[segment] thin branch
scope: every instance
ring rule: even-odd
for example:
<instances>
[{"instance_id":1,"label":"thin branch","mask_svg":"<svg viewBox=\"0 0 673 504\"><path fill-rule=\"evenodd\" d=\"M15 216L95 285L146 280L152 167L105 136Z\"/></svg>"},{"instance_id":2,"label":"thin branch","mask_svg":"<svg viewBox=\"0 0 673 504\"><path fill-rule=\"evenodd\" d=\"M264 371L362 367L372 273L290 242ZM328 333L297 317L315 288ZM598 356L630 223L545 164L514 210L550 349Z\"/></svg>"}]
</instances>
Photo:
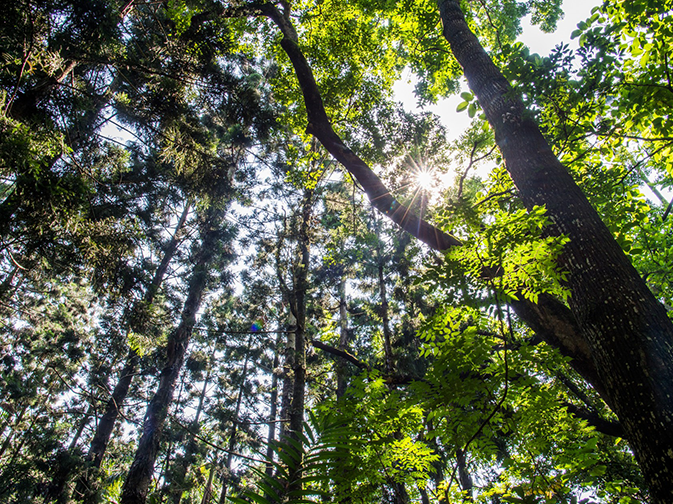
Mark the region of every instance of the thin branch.
<instances>
[{"instance_id":1,"label":"thin branch","mask_svg":"<svg viewBox=\"0 0 673 504\"><path fill-rule=\"evenodd\" d=\"M347 361L359 368L371 371L371 367L365 363L364 363L351 354L346 351L338 349L321 342L317 340L312 340L311 343L313 346Z\"/></svg>"},{"instance_id":2,"label":"thin branch","mask_svg":"<svg viewBox=\"0 0 673 504\"><path fill-rule=\"evenodd\" d=\"M267 461L260 459L250 457L228 449L222 447L206 439L179 421L175 416L171 415L171 420L176 423L179 427L183 429L200 441L219 451L232 454L234 456L238 457L258 463L264 463Z\"/></svg>"}]
</instances>

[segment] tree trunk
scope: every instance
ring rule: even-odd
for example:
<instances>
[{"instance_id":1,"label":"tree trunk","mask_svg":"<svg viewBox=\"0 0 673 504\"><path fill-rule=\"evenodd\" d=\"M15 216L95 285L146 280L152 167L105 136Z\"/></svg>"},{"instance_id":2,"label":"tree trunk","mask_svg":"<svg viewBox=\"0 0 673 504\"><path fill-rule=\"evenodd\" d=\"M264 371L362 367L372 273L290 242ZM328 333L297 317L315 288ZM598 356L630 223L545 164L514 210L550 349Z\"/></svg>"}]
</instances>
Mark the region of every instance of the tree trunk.
<instances>
[{"instance_id":1,"label":"tree trunk","mask_svg":"<svg viewBox=\"0 0 673 504\"><path fill-rule=\"evenodd\" d=\"M384 341L384 350L386 374L390 377L394 376L395 366L391 340L392 336L390 329L387 295L384 273L384 254L379 231L379 223L374 215L377 244L376 248L377 254L377 263L378 283L380 302L380 313L382 321L382 325Z\"/></svg>"},{"instance_id":2,"label":"tree trunk","mask_svg":"<svg viewBox=\"0 0 673 504\"><path fill-rule=\"evenodd\" d=\"M282 387L281 401L279 437L282 439L285 436L288 429L288 421L291 407L294 378L293 372L296 355L296 342L295 335L297 326L293 323L287 326L286 337L286 342L284 350L285 355L283 368Z\"/></svg>"},{"instance_id":3,"label":"tree trunk","mask_svg":"<svg viewBox=\"0 0 673 504\"><path fill-rule=\"evenodd\" d=\"M92 474L88 474L81 478L76 487L74 497L78 500L90 501L94 498L95 490L94 480L96 471L100 467L118 417L121 411L137 369L140 357L135 350L129 349L124 366L109 400L104 413L97 425L86 459L89 465L93 469ZM129 312L134 313L140 308L150 306L153 302L163 281L164 277L180 243L179 235L186 222L191 206L191 201L187 201L176 227L174 234L165 249L164 255L142 300ZM143 333L146 329L147 321L144 317L142 321L131 321L130 324L135 332Z\"/></svg>"},{"instance_id":4,"label":"tree trunk","mask_svg":"<svg viewBox=\"0 0 673 504\"><path fill-rule=\"evenodd\" d=\"M180 504L181 498L185 489L185 482L186 476L190 467L193 463L197 447L196 438L200 428L199 422L203 407L211 372L210 365L206 374L195 414L190 426L190 432L184 455L181 460L175 459L178 466L172 473L168 494L168 501L174 504Z\"/></svg>"},{"instance_id":5,"label":"tree trunk","mask_svg":"<svg viewBox=\"0 0 673 504\"><path fill-rule=\"evenodd\" d=\"M219 226L223 211L211 207L205 220L201 247L195 258L195 265L189 282L188 293L181 316L181 322L168 341L166 361L161 373L158 388L147 409L143 423L142 433L134 459L124 482L121 500L121 504L144 504L152 476L159 446L160 437L172 398L176 382L183 365L189 342L196 318L207 283L209 265L213 257L219 233Z\"/></svg>"},{"instance_id":6,"label":"tree trunk","mask_svg":"<svg viewBox=\"0 0 673 504\"><path fill-rule=\"evenodd\" d=\"M570 239L561 256L559 266L568 272L567 285L571 292L569 304L587 343L607 401L614 409L624 427L631 446L649 485L654 503L673 503L673 326L664 309L648 288L566 169L557 159L535 123L527 117L522 101L516 97L508 83L483 49L465 21L459 2L452 0L439 0L444 35L495 132L496 141L505 160L506 166L524 204L529 209L537 205L545 206L551 222L546 232L555 235L565 235Z\"/></svg>"},{"instance_id":7,"label":"tree trunk","mask_svg":"<svg viewBox=\"0 0 673 504\"><path fill-rule=\"evenodd\" d=\"M271 443L275 440L278 392L278 375L276 371L279 365L280 359L279 350L282 334L280 329L275 339L274 358L272 368L272 379L270 395L270 407L269 420L266 457L267 462L265 470L267 475L272 476L273 470L274 449Z\"/></svg>"},{"instance_id":8,"label":"tree trunk","mask_svg":"<svg viewBox=\"0 0 673 504\"><path fill-rule=\"evenodd\" d=\"M236 405L229 438L228 453L226 459L226 465L223 472L223 481L219 503L225 504L228 488L228 480L230 475L236 442L236 436L237 432L241 406L244 392L248 369L248 365L250 353L250 348L252 340L252 334L248 339L246 349L243 371L242 370L241 381L237 396Z\"/></svg>"},{"instance_id":9,"label":"tree trunk","mask_svg":"<svg viewBox=\"0 0 673 504\"><path fill-rule=\"evenodd\" d=\"M207 482L203 495L201 502L201 504L209 504L211 500L212 496L212 484L215 471L215 467L213 463L211 465Z\"/></svg>"},{"instance_id":10,"label":"tree trunk","mask_svg":"<svg viewBox=\"0 0 673 504\"><path fill-rule=\"evenodd\" d=\"M292 63L303 94L309 121L307 131L314 135L323 145L358 181L372 200L372 205L410 234L427 244L434 249L442 251L454 246L460 246L461 242L454 237L418 218L407 208L395 200L379 179L364 161L351 151L347 147L334 131L324 108L321 95L309 64L298 46L297 35L290 21L289 14L285 15L270 3L253 7L252 10L267 16L273 21L283 34L281 45ZM575 318L563 303L546 295L547 303L537 305L522 297L515 307L518 316L533 327L544 329L543 339L562 351L566 355L573 355L573 360L569 363L598 390L604 390L588 348ZM576 360L579 355L581 362Z\"/></svg>"},{"instance_id":11,"label":"tree trunk","mask_svg":"<svg viewBox=\"0 0 673 504\"><path fill-rule=\"evenodd\" d=\"M348 334L347 303L346 291L347 279L344 273L339 284L338 293L339 291L339 319L340 331L339 350L346 352L348 351L348 345L349 341ZM337 385L337 399L343 398L348 385L346 376L347 366L343 359L337 359L336 365Z\"/></svg>"},{"instance_id":12,"label":"tree trunk","mask_svg":"<svg viewBox=\"0 0 673 504\"><path fill-rule=\"evenodd\" d=\"M304 195L302 209L302 217L300 227L298 249L299 263L295 265L293 275L294 287L290 295L290 306L296 320L294 376L292 399L289 415L289 435L299 441L303 428L303 422L305 395L306 363L306 343L305 339L306 319L306 292L308 288L308 273L310 265L309 231L313 201L313 191L306 189Z\"/></svg>"}]
</instances>

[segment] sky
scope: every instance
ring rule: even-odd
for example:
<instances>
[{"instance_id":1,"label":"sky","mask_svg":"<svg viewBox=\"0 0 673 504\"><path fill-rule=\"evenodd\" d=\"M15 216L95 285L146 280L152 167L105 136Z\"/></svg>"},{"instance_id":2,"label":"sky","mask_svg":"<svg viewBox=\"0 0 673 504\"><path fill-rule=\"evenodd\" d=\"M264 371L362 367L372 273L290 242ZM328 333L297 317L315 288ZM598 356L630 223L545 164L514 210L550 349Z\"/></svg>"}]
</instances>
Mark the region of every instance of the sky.
<instances>
[{"instance_id":1,"label":"sky","mask_svg":"<svg viewBox=\"0 0 673 504\"><path fill-rule=\"evenodd\" d=\"M522 20L523 34L518 38L529 47L532 53L537 53L543 56L547 56L558 43L567 43L572 50L578 48L578 39L571 40L571 34L577 27L578 23L590 17L592 9L601 3L601 0L563 0L564 18L558 22L556 32L549 34L543 33L536 27L531 25L528 18ZM446 128L448 140L455 140L468 127L471 121L466 110L460 113L456 112L456 108L463 100L460 96L456 95L423 109L437 114ZM422 111L416 105L416 100L413 94L414 85L412 73L407 70L403 73L403 78L394 85L394 96L397 101L401 101L406 109L415 112Z\"/></svg>"}]
</instances>

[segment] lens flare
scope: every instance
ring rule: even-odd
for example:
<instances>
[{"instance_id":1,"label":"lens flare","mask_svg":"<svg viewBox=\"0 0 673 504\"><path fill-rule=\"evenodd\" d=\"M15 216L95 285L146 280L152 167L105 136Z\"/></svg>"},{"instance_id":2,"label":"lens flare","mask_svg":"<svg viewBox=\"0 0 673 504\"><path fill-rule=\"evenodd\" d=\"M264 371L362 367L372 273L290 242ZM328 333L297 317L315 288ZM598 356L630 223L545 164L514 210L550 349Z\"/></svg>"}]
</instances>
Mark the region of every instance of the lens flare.
<instances>
[{"instance_id":1,"label":"lens flare","mask_svg":"<svg viewBox=\"0 0 673 504\"><path fill-rule=\"evenodd\" d=\"M435 182L435 178L433 174L430 170L419 170L416 175L416 186L422 190L427 191L431 189Z\"/></svg>"}]
</instances>

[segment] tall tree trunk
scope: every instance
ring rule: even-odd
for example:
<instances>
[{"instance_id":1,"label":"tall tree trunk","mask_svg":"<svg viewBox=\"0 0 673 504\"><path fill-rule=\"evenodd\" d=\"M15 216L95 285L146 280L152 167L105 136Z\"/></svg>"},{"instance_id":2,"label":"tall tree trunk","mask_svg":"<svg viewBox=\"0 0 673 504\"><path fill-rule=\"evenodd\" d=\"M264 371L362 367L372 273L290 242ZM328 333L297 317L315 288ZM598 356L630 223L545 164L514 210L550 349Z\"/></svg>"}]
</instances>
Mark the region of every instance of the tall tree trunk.
<instances>
[{"instance_id":1,"label":"tall tree trunk","mask_svg":"<svg viewBox=\"0 0 673 504\"><path fill-rule=\"evenodd\" d=\"M664 308L649 290L616 241L566 169L558 160L536 125L526 114L524 106L468 27L457 0L439 0L439 8L445 36L468 81L495 132L496 140L521 199L526 207L545 206L551 222L546 232L555 235L565 235L570 239L560 258L560 267L568 272L569 304L587 343L607 400L611 404L625 429L627 437L649 485L654 503L673 503L673 326Z\"/></svg>"},{"instance_id":2,"label":"tall tree trunk","mask_svg":"<svg viewBox=\"0 0 673 504\"><path fill-rule=\"evenodd\" d=\"M44 501L45 503L49 502L64 503L68 501L70 491L66 488L73 468L73 456L78 443L84 429L89 422L94 409L93 405L90 405L83 417L80 421L67 450L61 453L59 457L62 463L60 463L50 485L47 489Z\"/></svg>"},{"instance_id":3,"label":"tall tree trunk","mask_svg":"<svg viewBox=\"0 0 673 504\"><path fill-rule=\"evenodd\" d=\"M211 367L209 365L199 397L197 408L189 429L190 433L186 446L184 455L181 460L176 459L177 468L171 472L171 479L168 494L168 501L174 504L180 504L181 498L185 489L185 482L186 476L190 467L194 461L194 456L198 446L196 440L196 435L200 431L200 426L199 422L203 407L211 373Z\"/></svg>"},{"instance_id":4,"label":"tall tree trunk","mask_svg":"<svg viewBox=\"0 0 673 504\"><path fill-rule=\"evenodd\" d=\"M176 382L182 367L196 318L207 283L209 266L213 257L219 234L219 227L223 210L211 207L203 225L201 248L195 258L195 265L189 281L188 293L181 316L181 322L168 340L166 361L162 370L158 387L148 406L143 423L142 433L134 459L124 482L121 500L121 504L144 504L150 484L159 446L160 437L172 398Z\"/></svg>"},{"instance_id":5,"label":"tall tree trunk","mask_svg":"<svg viewBox=\"0 0 673 504\"><path fill-rule=\"evenodd\" d=\"M292 287L288 288L281 273L279 256L281 243L277 246L277 273L284 297L289 301L290 315L290 326L288 332L288 348L286 348L286 364L281 411L281 424L280 439L292 439L294 447L301 447L305 401L306 363L306 341L305 337L306 321L306 294L308 286L308 273L310 265L310 228L314 191L310 189L304 189L300 212L299 229L296 233L297 237L296 252L296 261L292 266ZM301 460L295 471L289 475L290 480L287 489L288 494L301 489L299 481L301 474ZM291 365L291 379L287 372ZM294 345L289 349L291 341ZM289 405L287 402L289 394Z\"/></svg>"},{"instance_id":6,"label":"tall tree trunk","mask_svg":"<svg viewBox=\"0 0 673 504\"><path fill-rule=\"evenodd\" d=\"M98 423L86 458L89 467L93 469L78 481L73 497L79 500L89 501L93 499L96 491L94 482L97 471L101 464L119 415L122 409L141 358L134 349L129 349L123 368L110 398L107 403L104 413ZM152 304L158 292L170 264L178 248L180 241L180 233L186 222L191 206L191 201L187 201L177 224L172 238L165 248L164 255L143 298L130 312L136 313ZM141 321L129 321L129 325L133 328L134 332L142 333L147 330L147 321L144 316Z\"/></svg>"},{"instance_id":7,"label":"tall tree trunk","mask_svg":"<svg viewBox=\"0 0 673 504\"><path fill-rule=\"evenodd\" d=\"M280 357L279 350L283 331L279 330L276 337L274 352L274 358L272 368L272 378L270 396L270 407L269 420L266 457L267 462L265 470L266 474L271 476L273 472L273 468L274 448L272 444L275 440L277 411L278 393L278 375L276 371L280 362Z\"/></svg>"},{"instance_id":8,"label":"tall tree trunk","mask_svg":"<svg viewBox=\"0 0 673 504\"><path fill-rule=\"evenodd\" d=\"M385 367L387 375L392 377L395 370L395 366L391 340L392 336L390 328L388 303L384 272L384 253L380 234L379 223L376 216L374 216L376 233L377 244L376 248L377 254L377 263L378 285L380 301L380 311L384 341L384 347Z\"/></svg>"},{"instance_id":9,"label":"tall tree trunk","mask_svg":"<svg viewBox=\"0 0 673 504\"><path fill-rule=\"evenodd\" d=\"M294 380L294 365L296 358L296 324L292 315L292 320L290 324L286 326L286 341L284 351L284 359L282 379L282 387L280 417L281 421L280 424L279 435L281 439L285 436L288 429L288 421L290 414L290 410L291 406Z\"/></svg>"},{"instance_id":10,"label":"tall tree trunk","mask_svg":"<svg viewBox=\"0 0 673 504\"><path fill-rule=\"evenodd\" d=\"M339 350L348 351L348 345L349 341L348 332L347 305L346 289L347 283L347 276L343 273L338 289L339 295L339 323L340 329ZM348 368L343 359L337 359L336 367L337 383L337 400L344 396L348 384L346 374Z\"/></svg>"},{"instance_id":11,"label":"tall tree trunk","mask_svg":"<svg viewBox=\"0 0 673 504\"><path fill-rule=\"evenodd\" d=\"M228 489L228 482L231 472L231 466L233 459L236 442L236 437L238 428L238 424L240 416L240 411L246 383L252 338L252 335L249 335L247 343L243 371L242 370L241 381L237 396L235 410L230 431L228 451L226 458L226 464L223 473L223 481L219 503L225 503Z\"/></svg>"},{"instance_id":12,"label":"tall tree trunk","mask_svg":"<svg viewBox=\"0 0 673 504\"><path fill-rule=\"evenodd\" d=\"M306 322L306 294L308 287L308 273L310 266L309 232L313 201L313 190L306 189L304 193L302 208L302 216L299 233L298 244L298 256L301 260L294 266L293 279L293 288L290 294L290 308L296 320L295 345L294 380L292 398L289 415L289 435L299 441L303 428L306 370L306 342L305 338Z\"/></svg>"}]
</instances>

